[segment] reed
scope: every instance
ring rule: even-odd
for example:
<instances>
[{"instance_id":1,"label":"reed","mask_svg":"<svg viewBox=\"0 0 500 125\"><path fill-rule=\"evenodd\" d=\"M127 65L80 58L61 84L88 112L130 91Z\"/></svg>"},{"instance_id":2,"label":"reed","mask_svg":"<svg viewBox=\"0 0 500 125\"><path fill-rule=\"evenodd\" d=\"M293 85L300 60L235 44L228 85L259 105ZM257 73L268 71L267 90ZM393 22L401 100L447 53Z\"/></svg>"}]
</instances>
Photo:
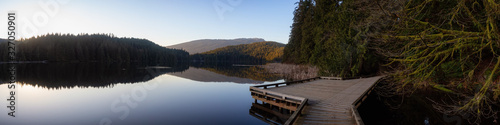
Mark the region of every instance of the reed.
<instances>
[{"instance_id":1,"label":"reed","mask_svg":"<svg viewBox=\"0 0 500 125\"><path fill-rule=\"evenodd\" d=\"M309 65L296 65L292 64L274 63L268 63L270 64L262 65L260 67L265 69L270 73L278 74L284 77L285 79L290 80L298 80L311 78L318 77L318 73L319 69L317 67Z\"/></svg>"}]
</instances>

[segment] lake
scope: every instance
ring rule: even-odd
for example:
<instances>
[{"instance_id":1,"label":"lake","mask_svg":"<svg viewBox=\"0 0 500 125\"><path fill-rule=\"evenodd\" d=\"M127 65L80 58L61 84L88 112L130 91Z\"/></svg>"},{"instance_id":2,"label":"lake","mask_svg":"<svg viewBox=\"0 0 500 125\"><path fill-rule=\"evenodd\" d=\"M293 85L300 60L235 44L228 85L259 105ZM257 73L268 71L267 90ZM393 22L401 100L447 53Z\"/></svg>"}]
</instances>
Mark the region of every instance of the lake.
<instances>
[{"instance_id":1,"label":"lake","mask_svg":"<svg viewBox=\"0 0 500 125\"><path fill-rule=\"evenodd\" d=\"M107 64L95 63L50 63L46 64L17 64L16 77L17 83L15 91L15 117L8 116L8 103L9 90L7 81L9 77L7 64L0 64L0 81L4 84L0 84L0 124L24 124L55 125L80 124L84 125L95 124L114 124L118 125L127 124L268 124L249 114L254 100L249 93L249 86L260 84L276 83L285 81L279 76L266 73L264 69L250 66L240 67L228 65L200 66L149 67L144 65L125 63L111 63Z\"/></svg>"}]
</instances>

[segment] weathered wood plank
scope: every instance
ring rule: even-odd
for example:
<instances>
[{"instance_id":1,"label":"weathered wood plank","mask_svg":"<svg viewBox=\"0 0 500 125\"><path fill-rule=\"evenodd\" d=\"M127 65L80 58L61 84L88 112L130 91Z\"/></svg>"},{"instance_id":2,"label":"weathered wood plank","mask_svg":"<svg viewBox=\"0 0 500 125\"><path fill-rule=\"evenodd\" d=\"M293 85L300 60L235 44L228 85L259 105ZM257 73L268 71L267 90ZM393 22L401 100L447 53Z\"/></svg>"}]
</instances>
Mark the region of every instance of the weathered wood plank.
<instances>
[{"instance_id":1,"label":"weathered wood plank","mask_svg":"<svg viewBox=\"0 0 500 125\"><path fill-rule=\"evenodd\" d=\"M297 112L296 110L285 123L285 125L290 125L294 123L298 116L302 114L302 110L303 110L308 101L308 99L304 99L306 100L303 100L299 107L297 108Z\"/></svg>"},{"instance_id":2,"label":"weathered wood plank","mask_svg":"<svg viewBox=\"0 0 500 125\"><path fill-rule=\"evenodd\" d=\"M303 80L304 81L309 81L304 83L296 84L298 82L292 82L285 85L279 84L259 85L261 86L250 88L255 90L259 90L264 93L270 93L281 96L287 96L296 99L308 99L309 105L303 109L303 115L297 115L298 117L295 124L363 124L359 115L355 109L355 103L359 103L359 100L362 100L363 96L371 90L375 83L383 76L377 76L377 77L343 80L341 78L325 77ZM266 89L258 89L260 88L268 88ZM274 86L278 85L278 87Z\"/></svg>"}]
</instances>

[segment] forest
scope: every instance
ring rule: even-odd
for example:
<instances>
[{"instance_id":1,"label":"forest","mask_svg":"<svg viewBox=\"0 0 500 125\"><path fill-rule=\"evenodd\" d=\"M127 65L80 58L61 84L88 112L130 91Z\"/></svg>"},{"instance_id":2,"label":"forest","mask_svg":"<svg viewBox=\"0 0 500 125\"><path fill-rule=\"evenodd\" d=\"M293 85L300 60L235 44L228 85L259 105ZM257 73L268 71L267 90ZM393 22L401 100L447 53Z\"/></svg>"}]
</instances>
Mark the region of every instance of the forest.
<instances>
[{"instance_id":1,"label":"forest","mask_svg":"<svg viewBox=\"0 0 500 125\"><path fill-rule=\"evenodd\" d=\"M363 26L365 20L369 18L367 16L370 11L362 4L371 5L370 1L365 0L364 3L357 1L351 1L311 0L301 0L297 5L294 15L291 33L289 41L284 50L283 63L306 64L312 64L322 69L320 74L325 75L334 75L344 77L349 77L372 74L378 72L378 59L369 47L368 41L370 40L369 32L375 29L369 29L372 27L377 27L376 23L369 26Z\"/></svg>"},{"instance_id":2,"label":"forest","mask_svg":"<svg viewBox=\"0 0 500 125\"><path fill-rule=\"evenodd\" d=\"M169 65L173 65L180 62L189 60L189 55L185 50L171 49L162 47L146 39L128 38L118 38L111 34L81 34L77 35L69 34L61 34L57 33L33 37L16 41L16 61L37 61L60 62L146 62L155 65L160 64ZM8 61L7 51L0 51L0 62L4 62ZM0 47L7 48L6 42L1 42Z\"/></svg>"},{"instance_id":3,"label":"forest","mask_svg":"<svg viewBox=\"0 0 500 125\"><path fill-rule=\"evenodd\" d=\"M435 109L447 114L460 114L474 117L471 123L478 123L480 118L490 118L498 114L500 87L500 33L498 27L500 20L500 5L498 0L396 0L392 1L370 0L345 1L341 0L300 0L296 5L289 42L284 49L283 62L295 64L311 64L320 68L320 75L347 77L360 76L379 73L388 75L387 81L392 84L389 89L393 90L393 94L408 95L417 90L431 89L448 93L459 97L447 102L436 101Z\"/></svg>"},{"instance_id":4,"label":"forest","mask_svg":"<svg viewBox=\"0 0 500 125\"><path fill-rule=\"evenodd\" d=\"M280 43L274 42L257 42L255 43L245 44L229 46L220 48L199 54L190 55L193 61L198 62L224 62L239 63L243 63L247 64L252 63L278 62L282 60L283 50L285 45Z\"/></svg>"}]
</instances>

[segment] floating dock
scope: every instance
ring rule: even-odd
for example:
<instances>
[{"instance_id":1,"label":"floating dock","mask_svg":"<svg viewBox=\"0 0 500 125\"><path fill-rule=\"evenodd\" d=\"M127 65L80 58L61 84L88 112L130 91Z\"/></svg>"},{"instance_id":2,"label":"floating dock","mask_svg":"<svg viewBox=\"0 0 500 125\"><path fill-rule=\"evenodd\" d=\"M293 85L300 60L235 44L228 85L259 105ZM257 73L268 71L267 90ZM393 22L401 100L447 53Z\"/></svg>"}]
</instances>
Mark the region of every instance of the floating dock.
<instances>
[{"instance_id":1,"label":"floating dock","mask_svg":"<svg viewBox=\"0 0 500 125\"><path fill-rule=\"evenodd\" d=\"M286 125L297 124L301 125L304 124L341 124L352 125L354 124L363 125L363 123L357 109L362 102L371 91L379 79L380 79L384 76L376 76L374 77L345 80L341 78L331 77L320 77L297 81L271 84L254 86L250 86L250 92L256 103L258 100L267 105L279 107L279 112L286 112L291 114L291 115L284 124Z\"/></svg>"}]
</instances>

